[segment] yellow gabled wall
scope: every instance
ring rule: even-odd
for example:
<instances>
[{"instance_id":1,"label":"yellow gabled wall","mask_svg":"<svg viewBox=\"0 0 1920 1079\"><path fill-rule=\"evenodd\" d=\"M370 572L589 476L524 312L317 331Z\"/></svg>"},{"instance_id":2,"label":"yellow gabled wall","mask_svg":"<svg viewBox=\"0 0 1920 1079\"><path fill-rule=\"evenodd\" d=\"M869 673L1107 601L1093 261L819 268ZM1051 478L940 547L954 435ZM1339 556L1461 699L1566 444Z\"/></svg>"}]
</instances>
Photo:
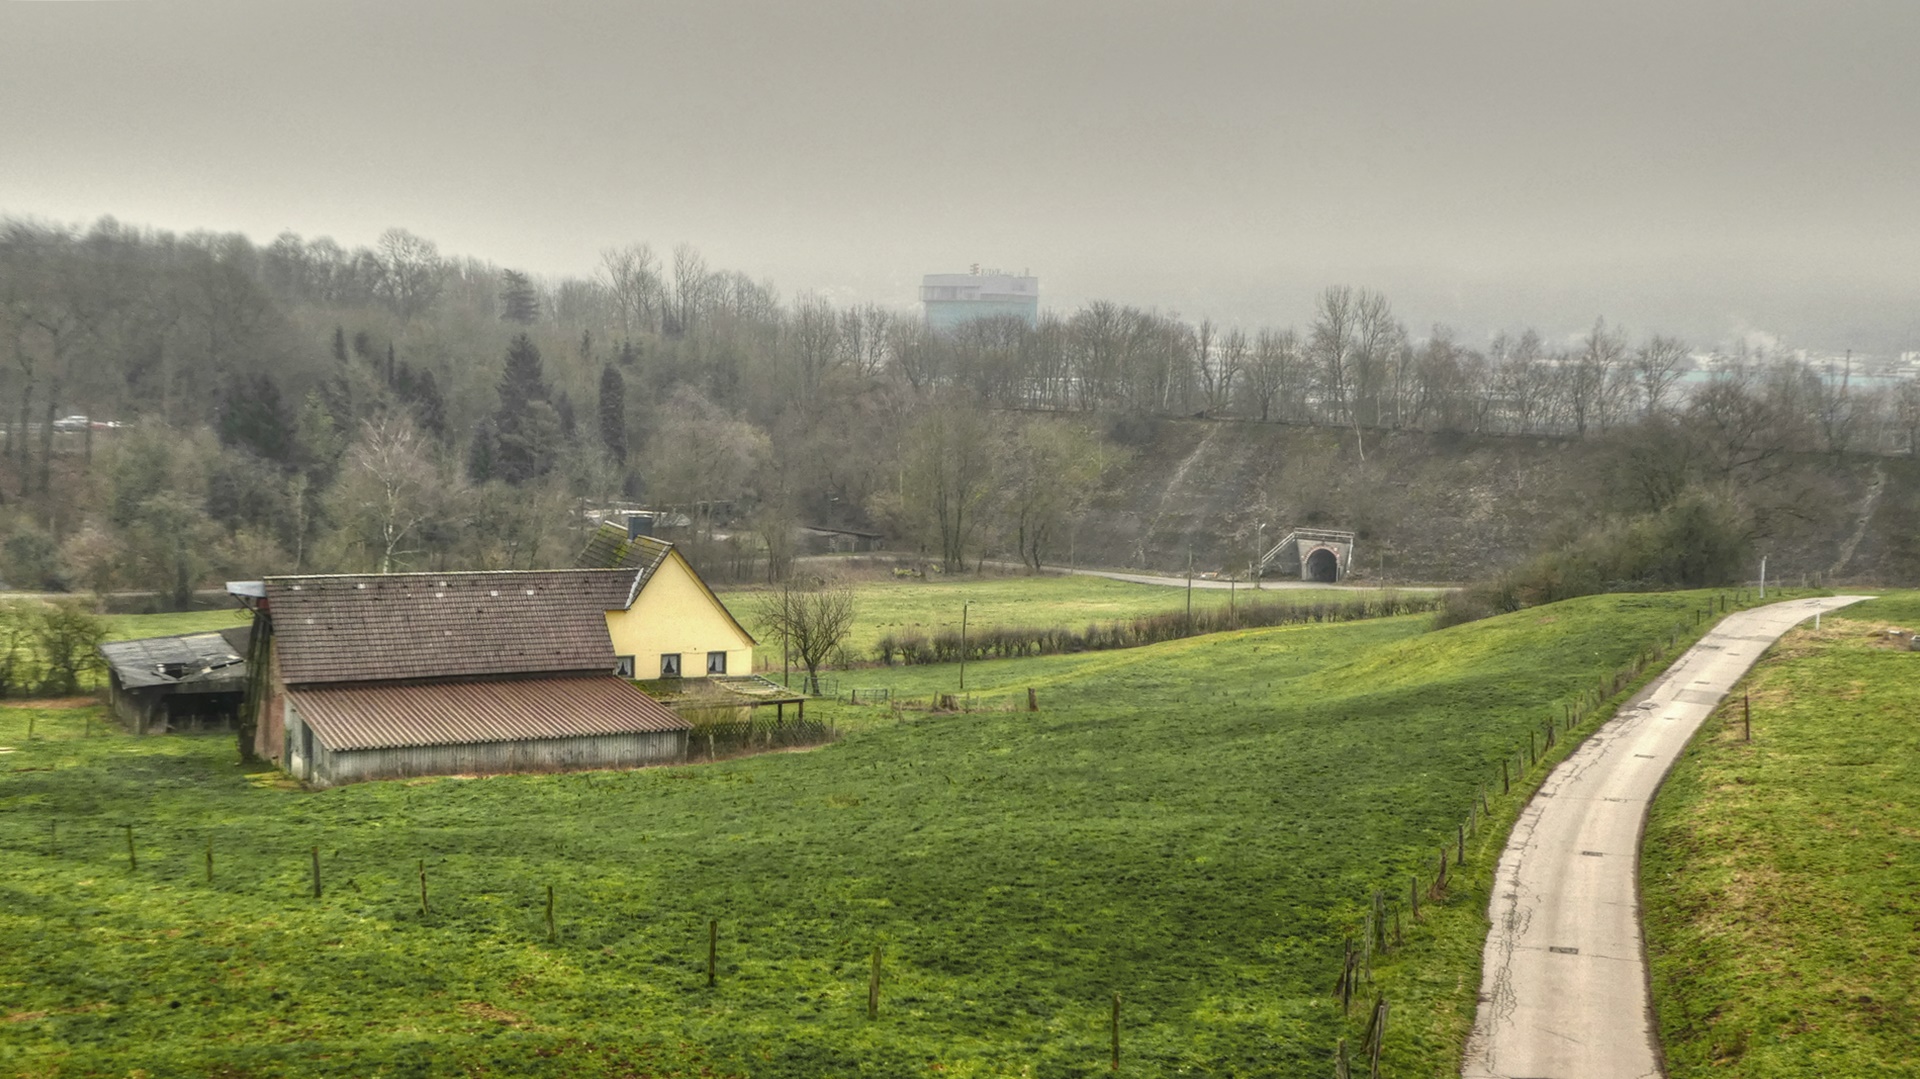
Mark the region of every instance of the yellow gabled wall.
<instances>
[{"instance_id":1,"label":"yellow gabled wall","mask_svg":"<svg viewBox=\"0 0 1920 1079\"><path fill-rule=\"evenodd\" d=\"M677 550L672 551L655 571L629 609L605 613L615 656L634 655L636 679L659 678L661 654L678 652L682 657L682 677L705 677L708 651L728 652L727 674L751 674L754 641L735 623Z\"/></svg>"}]
</instances>

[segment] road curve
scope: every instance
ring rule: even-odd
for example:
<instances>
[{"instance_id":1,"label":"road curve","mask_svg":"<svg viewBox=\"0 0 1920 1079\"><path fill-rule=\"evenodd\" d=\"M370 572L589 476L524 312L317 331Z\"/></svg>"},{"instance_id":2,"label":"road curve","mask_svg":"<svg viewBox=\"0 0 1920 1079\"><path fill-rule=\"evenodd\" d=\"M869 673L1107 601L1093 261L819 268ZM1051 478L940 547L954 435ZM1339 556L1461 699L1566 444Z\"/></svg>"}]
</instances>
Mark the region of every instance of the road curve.
<instances>
[{"instance_id":1,"label":"road curve","mask_svg":"<svg viewBox=\"0 0 1920 1079\"><path fill-rule=\"evenodd\" d=\"M1552 772L1519 817L1496 870L1477 1016L1463 1062L1462 1079L1641 1079L1663 1075L1649 998L1637 883L1640 841L1651 798L1697 728L1766 649L1800 621L1870 597L1838 596L1777 603L1728 616Z\"/></svg>"}]
</instances>

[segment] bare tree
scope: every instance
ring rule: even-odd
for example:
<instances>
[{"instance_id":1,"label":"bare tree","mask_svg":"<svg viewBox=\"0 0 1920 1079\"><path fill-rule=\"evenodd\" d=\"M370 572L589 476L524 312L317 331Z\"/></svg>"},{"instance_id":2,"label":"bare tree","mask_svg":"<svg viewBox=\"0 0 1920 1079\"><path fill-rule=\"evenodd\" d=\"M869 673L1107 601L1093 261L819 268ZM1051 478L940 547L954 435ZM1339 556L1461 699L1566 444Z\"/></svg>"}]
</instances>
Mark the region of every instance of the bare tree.
<instances>
[{"instance_id":1,"label":"bare tree","mask_svg":"<svg viewBox=\"0 0 1920 1079\"><path fill-rule=\"evenodd\" d=\"M1598 318L1572 359L1566 386L1569 410L1576 434L1584 437L1590 427L1605 427L1612 411L1611 398L1619 385L1616 371L1621 365L1626 352L1626 342L1622 335L1608 328L1603 318Z\"/></svg>"},{"instance_id":2,"label":"bare tree","mask_svg":"<svg viewBox=\"0 0 1920 1079\"><path fill-rule=\"evenodd\" d=\"M898 317L895 313L877 305L869 303L843 313L841 323L841 345L847 361L861 379L877 378L886 365L889 353L889 340Z\"/></svg>"},{"instance_id":3,"label":"bare tree","mask_svg":"<svg viewBox=\"0 0 1920 1079\"><path fill-rule=\"evenodd\" d=\"M1676 338L1655 335L1635 351L1632 361L1634 374L1638 381L1646 415L1650 417L1659 411L1671 388L1691 370L1691 358L1686 345Z\"/></svg>"},{"instance_id":4,"label":"bare tree","mask_svg":"<svg viewBox=\"0 0 1920 1079\"><path fill-rule=\"evenodd\" d=\"M789 578L776 589L761 594L752 607L755 620L764 632L780 638L786 648L806 670L806 690L816 695L820 692L819 669L851 633L856 611L855 593L849 585L817 578L801 581Z\"/></svg>"},{"instance_id":5,"label":"bare tree","mask_svg":"<svg viewBox=\"0 0 1920 1079\"><path fill-rule=\"evenodd\" d=\"M1243 330L1235 328L1220 336L1218 344L1210 348L1197 349L1198 371L1201 381L1207 411L1211 414L1226 412L1233 399L1233 390L1237 380L1247 364L1251 350L1249 339ZM1212 336L1204 322L1201 337L1204 341Z\"/></svg>"},{"instance_id":6,"label":"bare tree","mask_svg":"<svg viewBox=\"0 0 1920 1079\"><path fill-rule=\"evenodd\" d=\"M400 228L391 228L382 233L378 245L378 269L380 275L376 286L381 296L403 320L409 320L427 309L439 295L442 285L441 276L444 264L436 244Z\"/></svg>"},{"instance_id":7,"label":"bare tree","mask_svg":"<svg viewBox=\"0 0 1920 1079\"><path fill-rule=\"evenodd\" d=\"M352 544L365 550L376 572L389 574L419 552L413 547L432 512L433 495L441 488L427 442L407 419L383 416L362 424L361 436L346 454L347 466L333 496Z\"/></svg>"},{"instance_id":8,"label":"bare tree","mask_svg":"<svg viewBox=\"0 0 1920 1079\"><path fill-rule=\"evenodd\" d=\"M1298 334L1291 328L1280 331L1261 329L1256 336L1251 360L1246 369L1245 392L1258 410L1260 420L1266 423L1272 416L1276 403L1285 404L1283 397L1288 391L1297 389L1301 373L1301 360Z\"/></svg>"},{"instance_id":9,"label":"bare tree","mask_svg":"<svg viewBox=\"0 0 1920 1079\"><path fill-rule=\"evenodd\" d=\"M825 299L815 296L802 296L787 321L785 338L798 380L799 400L803 407L812 401L820 386L841 359L842 325L840 317Z\"/></svg>"},{"instance_id":10,"label":"bare tree","mask_svg":"<svg viewBox=\"0 0 1920 1079\"><path fill-rule=\"evenodd\" d=\"M634 243L618 248L606 248L601 253L600 276L613 302L620 325L623 341L642 331L652 332L657 326L658 305L662 290L658 262L650 246L644 243Z\"/></svg>"},{"instance_id":11,"label":"bare tree","mask_svg":"<svg viewBox=\"0 0 1920 1079\"><path fill-rule=\"evenodd\" d=\"M667 327L671 335L677 336L689 332L708 304L714 276L709 269L704 258L691 244L682 242L673 249L673 308L671 325Z\"/></svg>"}]
</instances>

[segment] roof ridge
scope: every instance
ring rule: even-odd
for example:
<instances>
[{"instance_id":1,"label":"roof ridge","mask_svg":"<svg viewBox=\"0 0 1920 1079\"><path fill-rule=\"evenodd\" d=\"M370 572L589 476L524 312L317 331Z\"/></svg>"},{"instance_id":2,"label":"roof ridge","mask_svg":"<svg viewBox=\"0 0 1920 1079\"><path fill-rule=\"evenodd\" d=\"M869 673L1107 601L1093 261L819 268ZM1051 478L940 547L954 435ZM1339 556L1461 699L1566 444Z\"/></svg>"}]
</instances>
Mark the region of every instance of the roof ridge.
<instances>
[{"instance_id":1,"label":"roof ridge","mask_svg":"<svg viewBox=\"0 0 1920 1079\"><path fill-rule=\"evenodd\" d=\"M395 573L376 573L294 574L262 576L262 581L349 579L376 579L474 577L564 573L599 573L632 572L619 567L560 567L544 569L509 570L469 570L434 572L430 571L410 571Z\"/></svg>"}]
</instances>

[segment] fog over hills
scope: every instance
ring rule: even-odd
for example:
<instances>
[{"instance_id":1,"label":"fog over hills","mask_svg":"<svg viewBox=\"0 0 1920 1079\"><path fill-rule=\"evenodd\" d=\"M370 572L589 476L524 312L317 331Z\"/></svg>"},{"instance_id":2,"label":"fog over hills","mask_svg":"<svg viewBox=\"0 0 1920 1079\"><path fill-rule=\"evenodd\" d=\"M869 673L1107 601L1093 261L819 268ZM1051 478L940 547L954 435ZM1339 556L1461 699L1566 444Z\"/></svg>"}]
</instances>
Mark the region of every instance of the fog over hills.
<instances>
[{"instance_id":1,"label":"fog over hills","mask_svg":"<svg viewBox=\"0 0 1920 1079\"><path fill-rule=\"evenodd\" d=\"M716 263L839 302L913 303L919 275L981 263L1032 270L1050 308L1106 299L1246 325L1305 323L1319 288L1336 282L1384 290L1415 330L1444 321L1468 340L1526 323L1550 337L1582 331L1598 314L1638 332L1674 332L1705 348L1755 335L1817 350L1892 353L1920 348L1912 282L1920 278L1920 203L1910 197L1920 146L1904 134L1920 105L1906 44L1920 38L1920 8L1895 2L1612 3L1114 4L1083 0L932 6L746 1L713 4L572 4L561 14L521 4L10 4L0 8L0 136L13 151L0 177L0 212L74 222L105 214L166 228L331 235L350 248L397 224L455 251L553 276L590 274L602 248L639 239L694 242Z\"/></svg>"}]
</instances>

